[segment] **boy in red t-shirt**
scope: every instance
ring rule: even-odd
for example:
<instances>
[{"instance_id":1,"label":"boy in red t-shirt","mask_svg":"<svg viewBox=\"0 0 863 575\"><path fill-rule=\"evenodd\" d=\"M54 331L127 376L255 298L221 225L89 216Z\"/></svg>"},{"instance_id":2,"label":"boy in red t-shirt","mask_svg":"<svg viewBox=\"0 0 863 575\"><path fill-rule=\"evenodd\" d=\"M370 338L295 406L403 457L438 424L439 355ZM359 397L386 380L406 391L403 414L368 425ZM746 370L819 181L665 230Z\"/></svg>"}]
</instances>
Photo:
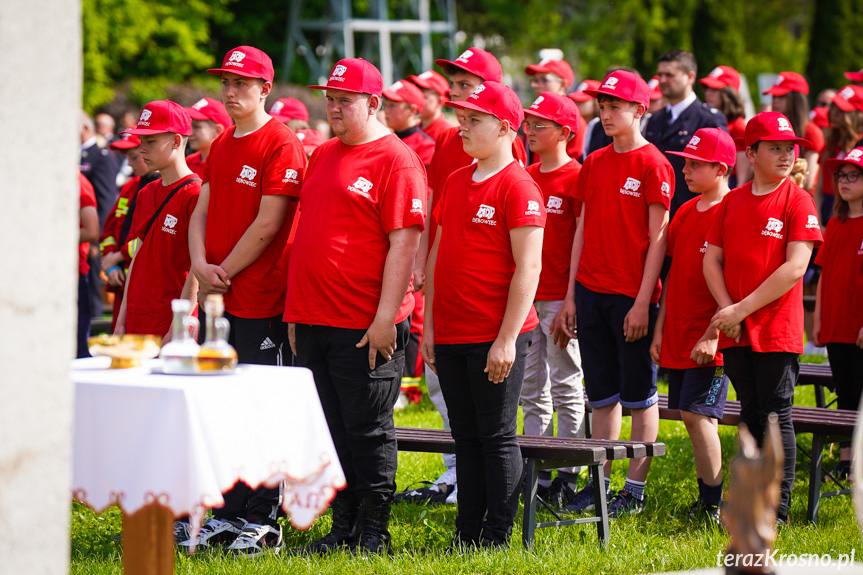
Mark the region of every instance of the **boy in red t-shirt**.
<instances>
[{"instance_id":1,"label":"boy in red t-shirt","mask_svg":"<svg viewBox=\"0 0 863 575\"><path fill-rule=\"evenodd\" d=\"M186 157L187 164L192 171L196 173L199 177L203 177L205 163L213 141L225 130L234 124L221 101L205 97L186 109L192 120L192 132L189 138L189 147L196 152Z\"/></svg>"},{"instance_id":2,"label":"boy in red t-shirt","mask_svg":"<svg viewBox=\"0 0 863 575\"><path fill-rule=\"evenodd\" d=\"M791 414L794 391L799 371L799 354L803 352L803 326L802 279L814 248L823 240L813 197L787 179L793 165L795 144L808 146L809 142L796 136L788 118L777 112L763 112L748 121L745 133L746 154L754 172L753 181L731 191L724 199L706 239L708 244L703 263L707 284L720 309L712 319L712 325L729 337L718 345L723 351L726 372L733 383L741 404L741 419L760 442L763 438L768 415L775 412L778 416L785 455L783 479L777 521L787 522L797 452Z\"/></svg>"},{"instance_id":3,"label":"boy in red t-shirt","mask_svg":"<svg viewBox=\"0 0 863 575\"><path fill-rule=\"evenodd\" d=\"M542 59L538 64L530 65L525 68L525 72L530 78L530 84L538 98L544 92L550 92L565 96L574 80L574 74L571 67L565 60L553 59ZM568 140L566 149L569 157L576 159L582 157L587 123L579 112L575 126L572 131L573 137ZM528 164L533 164L539 162L539 156L528 147ZM522 133L523 142L527 142L527 135Z\"/></svg>"},{"instance_id":4,"label":"boy in red t-shirt","mask_svg":"<svg viewBox=\"0 0 863 575\"><path fill-rule=\"evenodd\" d=\"M512 156L512 143L524 116L518 97L509 87L487 80L463 102L450 102L446 105L463 110L462 137L465 149L478 163L452 173L441 193L436 218L440 226L428 263L426 294L428 299L421 352L429 367L439 375L455 441L459 492L454 544L495 548L508 544L517 507L523 464L517 438L517 411L531 331L539 324L532 303L540 275L543 233L546 217L541 190Z\"/></svg>"},{"instance_id":5,"label":"boy in red t-shirt","mask_svg":"<svg viewBox=\"0 0 863 575\"><path fill-rule=\"evenodd\" d=\"M542 269L534 305L540 322L531 334L533 340L528 352L521 400L524 416L524 433L528 435L554 435L553 413L557 412L557 435L561 437L583 437L584 404L583 379L578 341L560 333L556 342L552 336L552 324L567 292L571 247L582 204L574 198L574 188L582 165L568 155L567 148L579 129L580 114L575 102L561 94L544 91L525 112L526 117L522 126L530 151L542 162L528 166L527 171L541 189L547 214L542 254ZM547 502L559 507L565 506L573 496L579 467L558 468L557 477L552 484L550 471L540 471L538 494Z\"/></svg>"},{"instance_id":6,"label":"boy in red t-shirt","mask_svg":"<svg viewBox=\"0 0 863 575\"><path fill-rule=\"evenodd\" d=\"M189 271L191 263L188 252L188 225L200 192L200 180L185 164L185 148L191 129L191 120L184 108L173 102L166 100L148 103L143 109L137 127L125 131L139 137L141 141L139 148L142 158L150 170L161 172L161 179L150 183L138 193L130 234L138 248L129 252L133 256L126 278L125 292L113 333L148 334L160 336L165 341L170 340L172 316L171 300L179 298L194 300L198 285Z\"/></svg>"},{"instance_id":7,"label":"boy in red t-shirt","mask_svg":"<svg viewBox=\"0 0 863 575\"><path fill-rule=\"evenodd\" d=\"M449 85L445 78L433 70L429 70L417 75L408 76L409 81L415 84L421 89L425 99L425 105L420 113L421 129L435 141L443 131L447 130L453 126L444 116L443 111L444 105L448 100L450 92Z\"/></svg>"},{"instance_id":8,"label":"boy in red t-shirt","mask_svg":"<svg viewBox=\"0 0 863 575\"><path fill-rule=\"evenodd\" d=\"M710 324L717 307L704 279L702 261L706 250L705 239L724 197L729 191L728 180L736 159L736 144L729 134L717 128L702 128L693 135L683 152L668 152L686 159L683 171L689 191L699 196L682 205L669 227L667 254L672 260L660 301L660 307L650 350L654 363L668 370L669 408L680 410L692 443L699 491L698 499L688 512L691 519L705 517L719 527L719 508L722 498L722 454L717 421L723 417L729 379L724 374L722 353L717 352L719 331Z\"/></svg>"},{"instance_id":9,"label":"boy in red t-shirt","mask_svg":"<svg viewBox=\"0 0 863 575\"><path fill-rule=\"evenodd\" d=\"M816 345L826 345L839 409L858 410L863 389L863 289L863 148L857 147L849 152L844 159L831 159L826 162L833 174L836 193L833 217L828 222L823 245L814 260L822 269L817 288L813 335ZM842 443L840 461L833 475L847 478L851 467L851 443Z\"/></svg>"},{"instance_id":10,"label":"boy in red t-shirt","mask_svg":"<svg viewBox=\"0 0 863 575\"><path fill-rule=\"evenodd\" d=\"M272 62L267 54L252 46L240 46L226 53L221 67L207 72L221 77L223 102L235 125L229 127L212 143L205 167L201 195L190 224L189 243L193 271L199 282L201 299L211 293L224 293L225 315L231 325L229 341L237 350L240 363L281 365L287 329L282 319L286 291L289 238L297 211L299 193L306 167L306 159L302 144L288 127L266 113L265 102L272 89L274 74ZM225 497L226 505L214 511L214 518L203 527L196 542L188 541L182 544L202 546L231 541L228 552L256 556L269 548L279 549L283 543L281 529L276 520L279 510L279 489L261 486L253 490L239 482Z\"/></svg>"},{"instance_id":11,"label":"boy in red t-shirt","mask_svg":"<svg viewBox=\"0 0 863 575\"><path fill-rule=\"evenodd\" d=\"M603 127L614 143L588 156L578 177L575 197L584 204L573 243L567 296L556 320L556 329L576 338L576 312L586 391L593 409L593 437L617 440L620 434L622 406L632 410L631 440L655 441L658 431L656 368L650 359L649 348L657 312L660 288L659 275L665 255L669 205L674 188L674 172L664 155L641 135L640 124L649 104L649 89L645 81L632 72L621 70L611 72L597 89L585 91L597 98ZM645 504L644 488L651 458L630 460L626 483L609 504L609 517L642 511ZM566 509L578 513L595 507L592 481L572 499ZM609 494L611 462L605 463L605 492Z\"/></svg>"},{"instance_id":12,"label":"boy in red t-shirt","mask_svg":"<svg viewBox=\"0 0 863 575\"><path fill-rule=\"evenodd\" d=\"M78 299L77 348L76 358L89 357L88 340L91 318L91 313L89 299L89 284L87 274L89 270L87 259L90 243L98 241L99 235L99 220L96 208L97 204L93 186L79 170L78 178L79 182L79 206L80 224L78 268L79 266Z\"/></svg>"},{"instance_id":13,"label":"boy in red t-shirt","mask_svg":"<svg viewBox=\"0 0 863 575\"><path fill-rule=\"evenodd\" d=\"M420 121L419 115L424 109L426 100L423 94L417 86L405 80L399 80L383 91L384 103L383 107L387 126L419 156L424 166L428 166L434 153L435 147L434 140L419 127Z\"/></svg>"}]
</instances>

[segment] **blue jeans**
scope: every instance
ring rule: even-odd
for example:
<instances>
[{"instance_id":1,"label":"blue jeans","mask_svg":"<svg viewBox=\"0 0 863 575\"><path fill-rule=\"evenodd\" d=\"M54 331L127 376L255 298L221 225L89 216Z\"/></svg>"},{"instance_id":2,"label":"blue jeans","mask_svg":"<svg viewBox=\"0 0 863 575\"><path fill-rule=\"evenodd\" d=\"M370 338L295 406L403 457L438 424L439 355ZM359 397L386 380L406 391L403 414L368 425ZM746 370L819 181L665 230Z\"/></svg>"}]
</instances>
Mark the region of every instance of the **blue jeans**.
<instances>
[{"instance_id":1,"label":"blue jeans","mask_svg":"<svg viewBox=\"0 0 863 575\"><path fill-rule=\"evenodd\" d=\"M518 336L516 343L516 358L509 375L501 384L492 383L484 371L492 342L461 344L444 344L435 346L435 356L441 388L447 406L452 434L456 444L456 463L458 487L458 512L456 528L463 541L478 541L482 538L495 543L506 543L510 537L517 509L523 462L517 438L517 413L530 337L529 331Z\"/></svg>"}]
</instances>

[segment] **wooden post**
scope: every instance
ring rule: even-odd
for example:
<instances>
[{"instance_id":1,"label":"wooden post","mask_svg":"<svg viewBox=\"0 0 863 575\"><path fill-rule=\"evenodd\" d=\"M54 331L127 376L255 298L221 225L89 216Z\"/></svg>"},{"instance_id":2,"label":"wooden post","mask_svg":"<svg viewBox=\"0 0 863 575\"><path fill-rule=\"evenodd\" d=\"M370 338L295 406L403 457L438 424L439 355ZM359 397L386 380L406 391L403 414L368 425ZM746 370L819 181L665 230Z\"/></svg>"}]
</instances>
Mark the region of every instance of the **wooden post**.
<instances>
[{"instance_id":1,"label":"wooden post","mask_svg":"<svg viewBox=\"0 0 863 575\"><path fill-rule=\"evenodd\" d=\"M172 575L174 571L173 515L171 511L154 503L144 507L134 514L123 516L123 566L125 575Z\"/></svg>"}]
</instances>

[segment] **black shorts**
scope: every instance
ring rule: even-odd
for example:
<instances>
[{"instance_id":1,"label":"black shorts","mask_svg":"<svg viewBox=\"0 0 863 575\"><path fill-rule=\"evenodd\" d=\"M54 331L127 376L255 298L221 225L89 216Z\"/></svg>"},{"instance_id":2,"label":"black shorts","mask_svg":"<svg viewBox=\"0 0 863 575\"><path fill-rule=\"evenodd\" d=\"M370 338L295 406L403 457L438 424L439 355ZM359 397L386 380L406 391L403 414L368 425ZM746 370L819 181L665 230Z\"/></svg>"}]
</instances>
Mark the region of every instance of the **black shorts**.
<instances>
[{"instance_id":1,"label":"black shorts","mask_svg":"<svg viewBox=\"0 0 863 575\"><path fill-rule=\"evenodd\" d=\"M649 303L649 316L648 335L634 342L626 342L623 330L624 320L634 303L634 298L619 294L608 294L595 292L576 282L577 327L584 374L585 391L592 406L599 408L608 406L618 402L624 407L641 410L658 402L658 393L656 385L656 367L649 354L649 349L658 311L658 305Z\"/></svg>"},{"instance_id":2,"label":"black shorts","mask_svg":"<svg viewBox=\"0 0 863 575\"><path fill-rule=\"evenodd\" d=\"M668 369L668 407L702 415L717 419L722 418L726 401L728 388L728 379L722 366L705 366L685 369Z\"/></svg>"},{"instance_id":3,"label":"black shorts","mask_svg":"<svg viewBox=\"0 0 863 575\"><path fill-rule=\"evenodd\" d=\"M280 315L269 318L240 318L225 311L224 315L230 322L231 327L229 332L228 341L237 351L240 363L263 365L285 365L283 358L283 352L287 342L287 326Z\"/></svg>"}]
</instances>

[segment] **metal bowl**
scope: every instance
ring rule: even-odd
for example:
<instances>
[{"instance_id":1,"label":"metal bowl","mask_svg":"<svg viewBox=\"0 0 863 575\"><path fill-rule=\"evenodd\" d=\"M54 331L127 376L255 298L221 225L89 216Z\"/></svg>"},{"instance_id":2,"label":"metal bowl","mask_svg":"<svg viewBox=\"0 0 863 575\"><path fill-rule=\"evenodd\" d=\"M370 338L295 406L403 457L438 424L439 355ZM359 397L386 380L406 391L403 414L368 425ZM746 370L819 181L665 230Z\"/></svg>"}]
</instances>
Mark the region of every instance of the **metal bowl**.
<instances>
[{"instance_id":1,"label":"metal bowl","mask_svg":"<svg viewBox=\"0 0 863 575\"><path fill-rule=\"evenodd\" d=\"M92 356L106 356L112 358L111 369L119 369L136 367L140 366L142 359L150 359L158 356L161 348L161 338L153 335L128 334L123 336L109 335L94 336L88 339L89 350Z\"/></svg>"}]
</instances>

